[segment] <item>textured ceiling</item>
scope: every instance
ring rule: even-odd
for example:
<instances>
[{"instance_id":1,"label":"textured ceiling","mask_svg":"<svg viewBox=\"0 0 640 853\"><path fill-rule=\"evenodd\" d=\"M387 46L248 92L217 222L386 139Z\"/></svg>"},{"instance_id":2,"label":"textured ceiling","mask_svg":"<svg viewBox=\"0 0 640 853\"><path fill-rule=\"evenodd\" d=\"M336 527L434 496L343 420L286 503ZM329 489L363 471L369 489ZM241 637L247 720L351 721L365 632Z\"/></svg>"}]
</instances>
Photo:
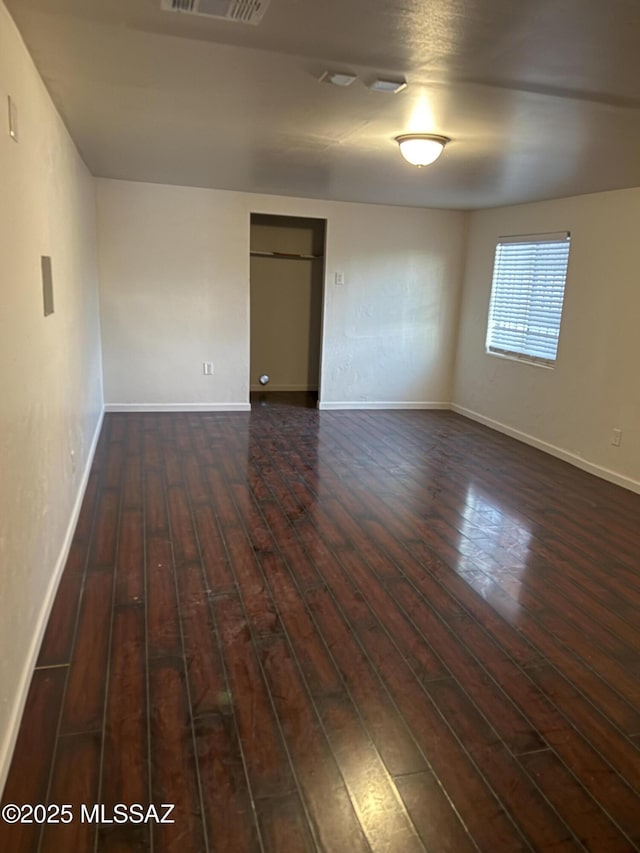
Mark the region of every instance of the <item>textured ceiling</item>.
<instances>
[{"instance_id":1,"label":"textured ceiling","mask_svg":"<svg viewBox=\"0 0 640 853\"><path fill-rule=\"evenodd\" d=\"M470 209L640 185L640 3L636 0L342 0L274 0L258 27L160 11L160 0L5 0L81 153L95 176L333 199ZM439 132L452 138L441 159L421 171L402 161L393 137L407 131ZM408 88L395 96L370 92L365 86L377 76L406 77ZM316 80L325 69L356 72L360 80L343 90Z\"/></svg>"}]
</instances>

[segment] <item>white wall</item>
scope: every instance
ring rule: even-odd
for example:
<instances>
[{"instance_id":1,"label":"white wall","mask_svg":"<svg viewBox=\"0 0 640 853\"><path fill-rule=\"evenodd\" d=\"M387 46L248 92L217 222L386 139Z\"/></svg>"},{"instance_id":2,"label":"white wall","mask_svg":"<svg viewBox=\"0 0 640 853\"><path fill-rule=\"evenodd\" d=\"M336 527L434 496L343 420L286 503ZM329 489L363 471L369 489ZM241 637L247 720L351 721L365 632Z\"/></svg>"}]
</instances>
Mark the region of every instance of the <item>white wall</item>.
<instances>
[{"instance_id":1,"label":"white wall","mask_svg":"<svg viewBox=\"0 0 640 853\"><path fill-rule=\"evenodd\" d=\"M241 194L104 180L97 180L98 231L105 402L121 404L189 404L200 403L239 404L247 401L249 343L248 339L248 214ZM202 362L214 361L214 376L203 376Z\"/></svg>"},{"instance_id":2,"label":"white wall","mask_svg":"<svg viewBox=\"0 0 640 853\"><path fill-rule=\"evenodd\" d=\"M640 491L640 393L638 348L640 312L640 244L637 233L640 216L640 188L478 212L471 215L454 387L454 403L466 411L609 479ZM487 355L484 348L496 237L503 235L534 233L570 230L571 248L557 363L552 370ZM613 428L623 429L622 446L615 449L610 443Z\"/></svg>"},{"instance_id":3,"label":"white wall","mask_svg":"<svg viewBox=\"0 0 640 853\"><path fill-rule=\"evenodd\" d=\"M62 564L90 450L102 409L102 398L95 242L95 199L93 182L52 104L5 7L0 2L0 296L2 307L0 311L0 791L3 785L14 738L51 599ZM40 262L41 255L51 255L55 290L55 314L43 318ZM19 143L14 142L7 133L7 95L14 97L19 111Z\"/></svg>"},{"instance_id":4,"label":"white wall","mask_svg":"<svg viewBox=\"0 0 640 853\"><path fill-rule=\"evenodd\" d=\"M466 215L456 212L330 202L98 179L98 233L106 403L117 407L167 405L227 407L247 405L249 389L249 241L251 212L322 218L328 220L321 395L324 404L393 402L442 403L450 400L455 331ZM202 375L203 361L214 361L214 377ZM344 286L333 285L334 271L345 273Z\"/></svg>"}]
</instances>

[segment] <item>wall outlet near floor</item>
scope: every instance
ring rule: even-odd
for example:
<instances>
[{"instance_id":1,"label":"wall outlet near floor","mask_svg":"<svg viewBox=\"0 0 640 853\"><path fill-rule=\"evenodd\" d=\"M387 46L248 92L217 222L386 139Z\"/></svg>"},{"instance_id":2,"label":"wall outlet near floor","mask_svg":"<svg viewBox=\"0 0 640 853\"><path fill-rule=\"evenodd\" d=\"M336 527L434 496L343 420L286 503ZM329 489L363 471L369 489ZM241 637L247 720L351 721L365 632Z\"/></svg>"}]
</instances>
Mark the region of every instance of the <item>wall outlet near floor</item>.
<instances>
[{"instance_id":1,"label":"wall outlet near floor","mask_svg":"<svg viewBox=\"0 0 640 853\"><path fill-rule=\"evenodd\" d=\"M203 374L206 375L213 375L214 373L214 367L213 362L203 362Z\"/></svg>"},{"instance_id":2,"label":"wall outlet near floor","mask_svg":"<svg viewBox=\"0 0 640 853\"><path fill-rule=\"evenodd\" d=\"M612 430L611 445L618 447L621 445L622 431L621 429L616 428Z\"/></svg>"}]
</instances>

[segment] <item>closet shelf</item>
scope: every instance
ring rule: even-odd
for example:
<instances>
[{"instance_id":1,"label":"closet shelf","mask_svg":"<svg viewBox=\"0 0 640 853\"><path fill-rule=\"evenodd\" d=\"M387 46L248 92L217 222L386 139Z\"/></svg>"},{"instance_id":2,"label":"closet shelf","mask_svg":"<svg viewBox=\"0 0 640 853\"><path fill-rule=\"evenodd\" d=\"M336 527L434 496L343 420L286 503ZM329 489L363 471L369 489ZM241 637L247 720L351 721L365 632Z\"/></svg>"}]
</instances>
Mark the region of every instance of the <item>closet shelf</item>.
<instances>
[{"instance_id":1,"label":"closet shelf","mask_svg":"<svg viewBox=\"0 0 640 853\"><path fill-rule=\"evenodd\" d=\"M296 253L274 252L250 250L250 255L254 257L282 258L291 259L312 260L322 258L322 255L300 254Z\"/></svg>"}]
</instances>

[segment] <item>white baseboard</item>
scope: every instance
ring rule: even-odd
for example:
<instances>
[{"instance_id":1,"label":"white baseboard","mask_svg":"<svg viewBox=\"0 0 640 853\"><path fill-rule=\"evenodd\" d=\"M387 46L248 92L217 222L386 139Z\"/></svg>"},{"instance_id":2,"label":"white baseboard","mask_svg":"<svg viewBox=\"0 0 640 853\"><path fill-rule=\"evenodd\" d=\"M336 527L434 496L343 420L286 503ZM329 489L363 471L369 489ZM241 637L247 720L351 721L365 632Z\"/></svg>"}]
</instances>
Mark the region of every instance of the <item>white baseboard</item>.
<instances>
[{"instance_id":1,"label":"white baseboard","mask_svg":"<svg viewBox=\"0 0 640 853\"><path fill-rule=\"evenodd\" d=\"M405 401L400 402L368 401L336 402L329 402L319 401L318 408L322 410L448 410L451 404L444 402L427 402Z\"/></svg>"},{"instance_id":2,"label":"white baseboard","mask_svg":"<svg viewBox=\"0 0 640 853\"><path fill-rule=\"evenodd\" d=\"M61 549L48 585L42 604L26 659L6 733L0 747L0 796L4 790L32 678L51 611L72 543L87 485L103 421L104 409L100 414L88 453L87 459Z\"/></svg>"},{"instance_id":3,"label":"white baseboard","mask_svg":"<svg viewBox=\"0 0 640 853\"><path fill-rule=\"evenodd\" d=\"M566 450L476 412L455 404L451 404L450 408L455 412L545 452L605 480L640 494L640 482L599 465L591 462L576 454Z\"/></svg>"},{"instance_id":4,"label":"white baseboard","mask_svg":"<svg viewBox=\"0 0 640 853\"><path fill-rule=\"evenodd\" d=\"M251 408L250 403L231 403L187 403L165 404L121 404L115 403L105 404L105 412L110 413L117 413L134 412L138 413L185 412L219 412L250 411Z\"/></svg>"}]
</instances>

